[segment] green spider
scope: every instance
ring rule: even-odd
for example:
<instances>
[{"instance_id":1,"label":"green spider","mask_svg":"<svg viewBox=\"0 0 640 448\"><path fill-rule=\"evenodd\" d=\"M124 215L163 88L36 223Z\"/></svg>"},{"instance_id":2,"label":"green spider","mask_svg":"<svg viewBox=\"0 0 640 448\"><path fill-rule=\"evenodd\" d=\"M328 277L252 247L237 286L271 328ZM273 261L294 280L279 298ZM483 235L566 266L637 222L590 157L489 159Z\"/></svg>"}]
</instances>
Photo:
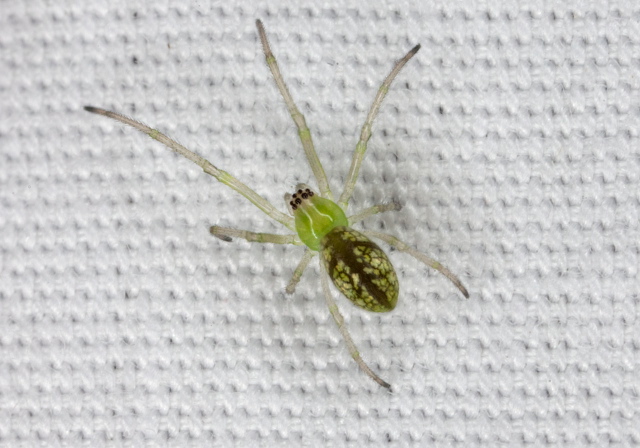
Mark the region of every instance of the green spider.
<instances>
[{"instance_id":1,"label":"green spider","mask_svg":"<svg viewBox=\"0 0 640 448\"><path fill-rule=\"evenodd\" d=\"M272 204L234 177L160 132L121 114L90 106L85 107L86 111L108 117L133 127L195 163L219 181L238 192L270 217L296 233L287 235L260 233L217 226L210 227L210 233L221 240L229 242L236 237L252 242L303 245L308 246L285 290L289 294L293 293L311 259L320 253L321 283L326 302L351 355L361 369L381 386L390 389L390 384L380 378L363 360L345 325L344 320L332 296L327 279L327 273L336 287L357 306L373 312L388 312L395 308L399 292L398 280L392 264L380 247L367 237L373 237L381 240L400 251L405 252L444 275L468 298L469 294L458 278L437 261L415 250L391 235L374 231L358 232L349 226L375 214L401 209L396 203L375 205L349 217L345 213L354 189L371 134L372 124L393 80L403 67L421 48L417 44L396 64L379 89L361 131L360 138L356 146L345 186L340 198L335 203L323 168L318 158L304 116L297 108L281 74L269 44L262 22L257 19L256 23L266 61L297 129L305 154L318 184L320 195L306 185L298 184L294 194L284 194L290 216L277 210Z\"/></svg>"}]
</instances>

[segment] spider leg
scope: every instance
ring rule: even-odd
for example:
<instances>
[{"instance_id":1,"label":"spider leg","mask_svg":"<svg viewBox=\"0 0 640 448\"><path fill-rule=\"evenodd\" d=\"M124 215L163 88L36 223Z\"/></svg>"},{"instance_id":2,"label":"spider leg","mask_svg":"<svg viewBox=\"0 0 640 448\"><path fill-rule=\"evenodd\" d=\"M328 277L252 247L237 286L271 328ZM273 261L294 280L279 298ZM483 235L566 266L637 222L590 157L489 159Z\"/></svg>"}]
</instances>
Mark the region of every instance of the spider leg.
<instances>
[{"instance_id":1,"label":"spider leg","mask_svg":"<svg viewBox=\"0 0 640 448\"><path fill-rule=\"evenodd\" d=\"M303 245L301 243L295 234L285 235L266 233L260 233L232 228L216 226L212 226L210 229L210 233L214 236L224 241L228 242L232 241L232 238L240 238L250 242L284 244Z\"/></svg>"},{"instance_id":2,"label":"spider leg","mask_svg":"<svg viewBox=\"0 0 640 448\"><path fill-rule=\"evenodd\" d=\"M293 294L303 274L313 257L317 255L317 251L313 251L307 248L302 258L293 273L292 277L287 285L285 290L287 294Z\"/></svg>"},{"instance_id":3,"label":"spider leg","mask_svg":"<svg viewBox=\"0 0 640 448\"><path fill-rule=\"evenodd\" d=\"M465 298L469 298L469 293L460 280L448 269L439 262L412 248L397 238L393 236L384 233L373 231L364 231L365 234L384 241L398 250L407 253L428 266L438 271L445 276L458 288Z\"/></svg>"},{"instance_id":4,"label":"spider leg","mask_svg":"<svg viewBox=\"0 0 640 448\"><path fill-rule=\"evenodd\" d=\"M285 214L276 209L271 203L259 195L243 183L228 173L219 169L199 155L189 150L174 140L163 134L157 130L149 127L138 121L130 118L118 113L90 106L84 106L86 111L110 118L132 127L158 141L177 153L183 156L202 168L204 172L211 175L221 182L239 193L246 198L273 219L279 222L290 229L295 230L294 221L292 217Z\"/></svg>"},{"instance_id":5,"label":"spider leg","mask_svg":"<svg viewBox=\"0 0 640 448\"><path fill-rule=\"evenodd\" d=\"M416 45L397 63L382 84L379 89L362 128L360 137L353 155L352 161L345 186L338 203L345 211L349 201L353 192L358 176L360 167L367 149L367 143L371 136L372 123L377 115L382 102L388 91L393 80L404 66L420 49L420 45Z\"/></svg>"},{"instance_id":6,"label":"spider leg","mask_svg":"<svg viewBox=\"0 0 640 448\"><path fill-rule=\"evenodd\" d=\"M322 287L326 302L330 312L347 346L348 350L352 357L361 369L363 371L370 377L380 385L388 389L391 389L391 385L382 379L376 374L371 369L364 361L361 357L359 352L344 322L344 319L332 297L328 281L328 274L322 262L320 264L322 272L321 277Z\"/></svg>"},{"instance_id":7,"label":"spider leg","mask_svg":"<svg viewBox=\"0 0 640 448\"><path fill-rule=\"evenodd\" d=\"M351 226L356 223L369 217L377 214L389 211L398 211L402 209L402 205L396 202L391 202L389 203L379 204L365 209L349 217L348 216L349 225Z\"/></svg>"},{"instance_id":8,"label":"spider leg","mask_svg":"<svg viewBox=\"0 0 640 448\"><path fill-rule=\"evenodd\" d=\"M317 181L320 192L323 197L333 200L333 198L326 175L315 150L310 131L308 127L304 116L297 107L288 89L280 71L275 57L273 54L268 41L264 27L260 20L256 20L256 24L266 60L277 86L285 102L287 108L297 128L300 139L308 161L314 175Z\"/></svg>"}]
</instances>

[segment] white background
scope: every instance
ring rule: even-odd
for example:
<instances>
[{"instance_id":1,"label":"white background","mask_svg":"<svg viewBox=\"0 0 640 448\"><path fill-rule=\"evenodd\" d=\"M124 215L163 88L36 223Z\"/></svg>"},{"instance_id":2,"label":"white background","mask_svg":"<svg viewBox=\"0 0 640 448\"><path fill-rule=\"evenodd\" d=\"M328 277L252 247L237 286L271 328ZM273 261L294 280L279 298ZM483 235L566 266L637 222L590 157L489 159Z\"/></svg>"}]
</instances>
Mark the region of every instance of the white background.
<instances>
[{"instance_id":1,"label":"white background","mask_svg":"<svg viewBox=\"0 0 640 448\"><path fill-rule=\"evenodd\" d=\"M498 6L459 2L327 3L250 5L208 2L124 2L0 2L0 446L488 446L626 446L640 443L640 298L638 294L640 247L640 8L633 2L546 2L541 6L514 1ZM254 20L261 17L292 93L307 119L334 192L339 194L368 106L394 62L418 42L423 48L398 77L381 110L350 211L393 200L403 203L403 211L370 218L356 228L384 229L443 262L462 279L472 296L465 301L447 280L401 253L388 251L401 279L401 300L392 314L378 315L360 310L334 293L363 356L395 389L389 394L361 373L350 357L324 304L315 262L291 297L283 291L303 251L300 247L221 242L207 233L212 224L259 231L286 233L246 200L142 134L82 109L87 104L116 110L151 124L241 179L285 212L282 196L300 181L315 185L293 126L263 59Z\"/></svg>"}]
</instances>

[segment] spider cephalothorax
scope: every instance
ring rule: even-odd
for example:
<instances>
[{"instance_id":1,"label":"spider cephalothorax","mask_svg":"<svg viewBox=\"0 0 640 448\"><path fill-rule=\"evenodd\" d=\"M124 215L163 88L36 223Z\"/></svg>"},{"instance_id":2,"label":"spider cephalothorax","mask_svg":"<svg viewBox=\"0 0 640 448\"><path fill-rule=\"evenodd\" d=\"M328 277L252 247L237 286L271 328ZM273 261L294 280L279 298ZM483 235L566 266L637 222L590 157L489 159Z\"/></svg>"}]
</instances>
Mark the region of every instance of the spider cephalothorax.
<instances>
[{"instance_id":1,"label":"spider cephalothorax","mask_svg":"<svg viewBox=\"0 0 640 448\"><path fill-rule=\"evenodd\" d=\"M226 242L237 236L251 242L302 245L308 246L286 289L287 293L292 293L312 258L320 253L321 279L323 293L329 309L349 349L351 355L363 371L380 385L390 389L390 385L373 372L361 357L347 329L329 288L328 276L341 293L359 307L376 312L391 311L397 303L399 286L395 271L386 254L369 237L377 238L439 271L455 284L465 297L470 296L457 277L438 262L417 251L391 235L375 231L359 232L350 227L354 224L377 213L400 209L396 203L375 205L347 218L346 212L371 135L372 125L391 83L402 68L421 48L418 44L396 64L379 89L361 131L344 189L338 201L334 202L327 178L316 152L304 117L297 108L287 88L269 44L262 22L257 19L256 24L267 63L295 124L306 156L319 187L319 195L305 185L298 185L295 193L284 195L291 216L277 210L273 205L237 179L158 131L123 115L87 105L84 110L114 119L139 130L195 163L208 173L246 198L270 217L296 233L283 235L255 232L217 226L210 227L211 234Z\"/></svg>"}]
</instances>

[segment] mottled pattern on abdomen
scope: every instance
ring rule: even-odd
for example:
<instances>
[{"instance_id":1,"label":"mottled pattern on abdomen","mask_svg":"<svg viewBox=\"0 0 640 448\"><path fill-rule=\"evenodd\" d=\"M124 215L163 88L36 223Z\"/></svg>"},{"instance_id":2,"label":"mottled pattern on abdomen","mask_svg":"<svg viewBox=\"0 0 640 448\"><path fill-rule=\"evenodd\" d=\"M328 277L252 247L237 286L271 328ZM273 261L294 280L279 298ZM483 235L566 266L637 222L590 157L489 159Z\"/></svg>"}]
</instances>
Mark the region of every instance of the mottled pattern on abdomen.
<instances>
[{"instance_id":1,"label":"mottled pattern on abdomen","mask_svg":"<svg viewBox=\"0 0 640 448\"><path fill-rule=\"evenodd\" d=\"M392 310L397 302L399 288L396 273L388 258L381 248L361 233L348 227L335 227L320 241L320 251L322 260L335 286L350 300L360 307L375 312L386 312Z\"/></svg>"}]
</instances>

